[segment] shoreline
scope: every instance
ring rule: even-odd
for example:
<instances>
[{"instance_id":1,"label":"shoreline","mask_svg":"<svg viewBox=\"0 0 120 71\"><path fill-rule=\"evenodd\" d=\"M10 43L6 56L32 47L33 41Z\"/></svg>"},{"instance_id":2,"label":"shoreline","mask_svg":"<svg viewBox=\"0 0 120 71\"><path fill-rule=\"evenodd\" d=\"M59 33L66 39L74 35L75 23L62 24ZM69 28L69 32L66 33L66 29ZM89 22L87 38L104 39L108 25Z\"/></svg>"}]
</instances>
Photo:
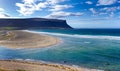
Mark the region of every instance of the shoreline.
<instances>
[{"instance_id":1,"label":"shoreline","mask_svg":"<svg viewBox=\"0 0 120 71\"><path fill-rule=\"evenodd\" d=\"M18 59L14 60L8 60L2 59L4 60L0 60L0 70L2 69L4 71L17 71L17 69L20 69L24 71L24 70L27 71L102 71L104 70L91 69L87 68L68 65L56 63L53 63L44 61L40 61L32 60L34 61L27 59L29 60L21 60L23 59L19 60L20 59L16 60ZM16 34L15 35L15 36L10 39L3 41L7 44L9 45L5 45L5 43L3 46L7 47L5 48L10 48L15 49L22 48L23 47L27 49L28 48L41 48L52 46L57 44L61 42L59 38L52 36L46 35L45 33L45 35L41 33L34 33L34 32L32 33L31 31L27 31L21 30L23 31L11 31ZM46 44L46 40L48 44L49 42L49 45L44 45L44 47L43 46L39 47L41 46L37 47L36 46L34 47L30 47L29 45L29 47L26 45L22 45L22 47L19 46L21 45L17 46L16 46L19 42L19 44L23 43L25 44L26 43L30 43L31 45L31 41L41 42L39 41L41 40L45 40L44 44L45 42ZM13 41L17 41L18 42L17 44ZM0 45L3 45L1 43L0 41ZM40 39L37 37L41 37ZM7 43L5 42L8 42L9 41L9 43ZM10 43L10 42L14 42L12 43ZM31 37L32 35L32 39ZM19 35L21 36L18 36Z\"/></svg>"},{"instance_id":2,"label":"shoreline","mask_svg":"<svg viewBox=\"0 0 120 71\"><path fill-rule=\"evenodd\" d=\"M15 70L19 69L27 71L102 71L104 70L91 69L79 67L72 66L60 64L51 63L47 63L43 62L33 61L19 60L0 60L0 69L9 70Z\"/></svg>"},{"instance_id":3,"label":"shoreline","mask_svg":"<svg viewBox=\"0 0 120 71\"><path fill-rule=\"evenodd\" d=\"M13 35L14 33L14 37L9 37L9 39L3 39L1 40L0 38L0 45L8 48L16 48L14 49L19 48L42 48L52 46L58 44L61 40L59 38L52 36L41 34L40 34L29 32L22 30L21 31L19 30L15 31L17 30L13 31L9 31L7 32L12 32Z\"/></svg>"}]
</instances>

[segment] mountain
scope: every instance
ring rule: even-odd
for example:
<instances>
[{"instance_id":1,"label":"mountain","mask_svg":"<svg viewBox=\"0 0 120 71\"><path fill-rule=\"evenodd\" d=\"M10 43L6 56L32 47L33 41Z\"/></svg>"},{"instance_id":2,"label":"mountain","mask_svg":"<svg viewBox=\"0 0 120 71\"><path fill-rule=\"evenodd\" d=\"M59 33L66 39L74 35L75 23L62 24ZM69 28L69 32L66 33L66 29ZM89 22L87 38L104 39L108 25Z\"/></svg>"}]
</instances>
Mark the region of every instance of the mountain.
<instances>
[{"instance_id":1,"label":"mountain","mask_svg":"<svg viewBox=\"0 0 120 71\"><path fill-rule=\"evenodd\" d=\"M51 19L41 18L16 18L18 19L11 18L7 19L9 18L3 18L5 19L0 19L0 26L1 28L6 27L13 27L19 29L29 29L34 28L45 29L43 28L48 29L53 29L51 28L55 29L53 28L58 29L70 29L71 28L66 22L66 20Z\"/></svg>"}]
</instances>

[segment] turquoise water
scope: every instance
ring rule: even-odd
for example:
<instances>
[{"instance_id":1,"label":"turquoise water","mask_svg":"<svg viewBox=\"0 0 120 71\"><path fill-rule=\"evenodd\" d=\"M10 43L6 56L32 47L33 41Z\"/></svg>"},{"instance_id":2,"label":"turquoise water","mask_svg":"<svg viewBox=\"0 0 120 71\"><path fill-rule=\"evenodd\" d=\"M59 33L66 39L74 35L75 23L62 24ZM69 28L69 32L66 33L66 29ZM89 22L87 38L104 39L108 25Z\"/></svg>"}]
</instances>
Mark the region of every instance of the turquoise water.
<instances>
[{"instance_id":1,"label":"turquoise water","mask_svg":"<svg viewBox=\"0 0 120 71\"><path fill-rule=\"evenodd\" d=\"M107 71L120 71L120 35L115 32L116 31L107 33L105 32L97 32L97 34L93 33L96 31L87 31L86 34L84 30L83 32L85 33L80 32L78 32L82 30L77 31L77 33L74 29L73 31L71 30L34 30L35 33L41 33L51 35L59 38L63 41L61 43L54 46L53 46L46 48L27 49L11 49L5 48L1 46L0 51L0 59L25 59L30 60L28 59L35 60L40 60L50 62L65 64L71 65L75 65L84 67L91 68L101 69ZM88 33L90 34L87 34Z\"/></svg>"}]
</instances>

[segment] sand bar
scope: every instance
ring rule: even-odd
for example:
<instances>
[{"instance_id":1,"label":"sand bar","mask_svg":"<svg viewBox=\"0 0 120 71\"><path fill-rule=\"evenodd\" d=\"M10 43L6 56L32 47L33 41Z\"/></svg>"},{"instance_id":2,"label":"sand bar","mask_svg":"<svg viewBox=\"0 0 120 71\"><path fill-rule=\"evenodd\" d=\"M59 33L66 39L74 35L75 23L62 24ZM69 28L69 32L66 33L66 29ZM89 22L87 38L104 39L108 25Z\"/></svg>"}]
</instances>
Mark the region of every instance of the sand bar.
<instances>
[{"instance_id":1,"label":"sand bar","mask_svg":"<svg viewBox=\"0 0 120 71\"><path fill-rule=\"evenodd\" d=\"M50 64L39 62L31 62L27 61L13 60L0 60L0 69L11 71L15 71L19 69L19 70L32 71L101 71L99 70L92 69L80 68L75 67L64 65L54 64Z\"/></svg>"},{"instance_id":2,"label":"sand bar","mask_svg":"<svg viewBox=\"0 0 120 71\"><path fill-rule=\"evenodd\" d=\"M61 41L57 38L52 36L45 35L34 33L22 31L15 30L13 31L7 31L7 33L5 33L1 36L0 37L0 45L3 46L10 48L39 48L51 46L56 44L60 42Z\"/></svg>"}]
</instances>

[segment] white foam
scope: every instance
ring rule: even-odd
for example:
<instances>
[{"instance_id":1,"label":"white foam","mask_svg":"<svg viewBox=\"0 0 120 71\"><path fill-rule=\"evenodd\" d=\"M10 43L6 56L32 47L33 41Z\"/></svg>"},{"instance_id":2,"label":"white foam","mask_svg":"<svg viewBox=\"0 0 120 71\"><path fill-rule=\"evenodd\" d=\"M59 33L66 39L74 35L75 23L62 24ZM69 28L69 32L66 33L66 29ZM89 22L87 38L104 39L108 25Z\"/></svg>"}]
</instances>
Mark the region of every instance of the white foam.
<instances>
[{"instance_id":1,"label":"white foam","mask_svg":"<svg viewBox=\"0 0 120 71\"><path fill-rule=\"evenodd\" d=\"M74 35L70 34L66 34L56 33L49 32L51 33L47 32L42 32L30 31L26 30L24 31L35 33L39 33L51 35L64 36L78 38L88 38L92 39L90 38L95 39L100 39L113 40L120 40L120 36L110 36L96 35L84 35L72 34Z\"/></svg>"},{"instance_id":2,"label":"white foam","mask_svg":"<svg viewBox=\"0 0 120 71\"><path fill-rule=\"evenodd\" d=\"M92 43L90 42L83 42L87 44Z\"/></svg>"}]
</instances>

